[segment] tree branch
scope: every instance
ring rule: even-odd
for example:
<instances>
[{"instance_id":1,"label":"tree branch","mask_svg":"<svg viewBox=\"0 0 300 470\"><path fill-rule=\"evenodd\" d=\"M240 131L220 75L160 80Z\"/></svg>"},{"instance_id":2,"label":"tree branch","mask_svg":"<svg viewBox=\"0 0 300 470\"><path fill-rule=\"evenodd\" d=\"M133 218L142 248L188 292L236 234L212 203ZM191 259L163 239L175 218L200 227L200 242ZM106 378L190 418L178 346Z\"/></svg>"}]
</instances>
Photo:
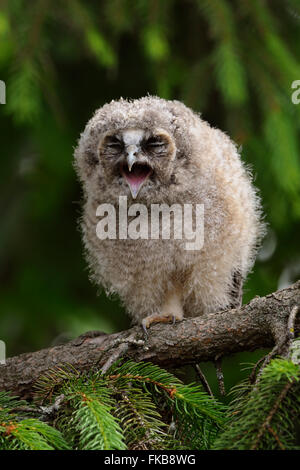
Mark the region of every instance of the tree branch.
<instances>
[{"instance_id":1,"label":"tree branch","mask_svg":"<svg viewBox=\"0 0 300 470\"><path fill-rule=\"evenodd\" d=\"M300 306L300 280L293 285L262 298L255 297L250 303L239 308L193 318L186 319L174 325L158 324L151 326L148 339L145 341L141 326L136 326L126 331L108 335L101 332L93 332L79 337L69 343L7 359L5 365L0 365L0 390L8 390L26 399L33 395L33 386L38 377L50 368L63 363L68 363L82 371L95 367L106 369L115 359L124 354L128 357L138 361L150 361L165 367L172 366L178 366L219 359L220 357L243 351L252 351L259 348L271 348L281 340L288 331L288 324L291 312L294 306ZM299 334L300 328L299 314L295 321L295 329Z\"/></svg>"}]
</instances>

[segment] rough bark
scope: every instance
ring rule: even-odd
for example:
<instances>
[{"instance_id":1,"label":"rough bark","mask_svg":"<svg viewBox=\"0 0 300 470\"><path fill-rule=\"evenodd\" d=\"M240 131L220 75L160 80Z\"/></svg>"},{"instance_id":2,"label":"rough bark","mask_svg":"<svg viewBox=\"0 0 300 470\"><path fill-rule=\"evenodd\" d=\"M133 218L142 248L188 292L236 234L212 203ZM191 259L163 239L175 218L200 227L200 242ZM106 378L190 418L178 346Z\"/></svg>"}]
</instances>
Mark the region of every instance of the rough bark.
<instances>
[{"instance_id":1,"label":"rough bark","mask_svg":"<svg viewBox=\"0 0 300 470\"><path fill-rule=\"evenodd\" d=\"M104 367L105 370L116 358L124 355L138 361L150 361L165 367L192 364L202 361L216 360L224 356L243 351L252 351L259 348L271 348L286 334L289 316L294 305L300 306L300 280L293 285L262 298L255 297L250 303L239 308L188 319L174 325L166 324L159 324L151 326L147 341L140 326L135 326L129 330L109 335L99 332L93 332L79 337L69 343L7 359L5 365L0 365L0 390L9 390L18 395L27 398L33 395L33 385L37 378L50 368L63 363L68 363L82 371L95 367ZM295 326L298 334L300 330L299 314Z\"/></svg>"}]
</instances>

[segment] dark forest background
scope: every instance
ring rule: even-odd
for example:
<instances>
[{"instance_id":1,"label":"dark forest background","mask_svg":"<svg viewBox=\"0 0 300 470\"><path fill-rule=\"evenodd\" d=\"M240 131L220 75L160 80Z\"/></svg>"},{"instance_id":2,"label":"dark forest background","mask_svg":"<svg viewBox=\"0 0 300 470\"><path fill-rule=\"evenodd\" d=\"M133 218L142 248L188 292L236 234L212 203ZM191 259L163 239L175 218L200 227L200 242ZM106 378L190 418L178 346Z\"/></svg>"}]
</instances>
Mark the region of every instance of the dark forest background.
<instances>
[{"instance_id":1,"label":"dark forest background","mask_svg":"<svg viewBox=\"0 0 300 470\"><path fill-rule=\"evenodd\" d=\"M6 83L6 104L0 104L1 155L0 160L0 338L6 342L8 356L47 347L93 329L111 332L127 328L130 323L117 299L108 299L89 282L77 223L80 213L81 191L72 166L73 150L80 133L96 108L113 99L141 97L148 93L179 100L201 113L202 117L229 134L241 148L243 158L252 168L262 199L269 231L245 288L244 302L290 284L300 276L300 166L299 149L300 105L292 103L292 83L300 78L300 4L298 0L113 0L91 1L9 0L0 2L0 79ZM243 363L255 361L263 352L238 355L225 361L225 383L232 386L243 374ZM210 365L205 365L214 387L215 377Z\"/></svg>"}]
</instances>

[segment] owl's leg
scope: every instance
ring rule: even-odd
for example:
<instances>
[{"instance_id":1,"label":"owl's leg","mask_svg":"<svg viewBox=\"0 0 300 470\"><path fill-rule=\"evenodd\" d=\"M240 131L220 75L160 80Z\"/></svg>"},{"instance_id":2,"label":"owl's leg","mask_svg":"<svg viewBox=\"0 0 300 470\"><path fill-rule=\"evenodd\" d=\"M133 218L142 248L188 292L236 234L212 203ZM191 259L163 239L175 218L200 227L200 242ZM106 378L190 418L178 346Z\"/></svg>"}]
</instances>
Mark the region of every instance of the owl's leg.
<instances>
[{"instance_id":1,"label":"owl's leg","mask_svg":"<svg viewBox=\"0 0 300 470\"><path fill-rule=\"evenodd\" d=\"M170 322L174 323L183 319L183 310L181 296L181 292L179 288L169 291L164 301L161 311L158 313L153 314L146 317L142 320L142 326L145 332L147 332L147 328L149 328L152 323L161 323L159 322L165 323Z\"/></svg>"}]
</instances>

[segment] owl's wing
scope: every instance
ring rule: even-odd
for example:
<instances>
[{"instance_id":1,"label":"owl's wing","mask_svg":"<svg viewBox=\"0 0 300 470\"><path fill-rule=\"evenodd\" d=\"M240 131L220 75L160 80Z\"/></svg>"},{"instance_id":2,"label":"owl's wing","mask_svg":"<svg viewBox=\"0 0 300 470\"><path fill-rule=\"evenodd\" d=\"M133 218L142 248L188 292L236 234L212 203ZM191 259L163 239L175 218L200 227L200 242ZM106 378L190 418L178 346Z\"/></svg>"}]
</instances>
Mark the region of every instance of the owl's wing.
<instances>
[{"instance_id":1,"label":"owl's wing","mask_svg":"<svg viewBox=\"0 0 300 470\"><path fill-rule=\"evenodd\" d=\"M241 306L242 305L242 301L243 291L242 292L243 284L243 278L240 272L236 270L233 274L233 279L231 293L230 293L232 301L231 300L230 308L237 308Z\"/></svg>"}]
</instances>

